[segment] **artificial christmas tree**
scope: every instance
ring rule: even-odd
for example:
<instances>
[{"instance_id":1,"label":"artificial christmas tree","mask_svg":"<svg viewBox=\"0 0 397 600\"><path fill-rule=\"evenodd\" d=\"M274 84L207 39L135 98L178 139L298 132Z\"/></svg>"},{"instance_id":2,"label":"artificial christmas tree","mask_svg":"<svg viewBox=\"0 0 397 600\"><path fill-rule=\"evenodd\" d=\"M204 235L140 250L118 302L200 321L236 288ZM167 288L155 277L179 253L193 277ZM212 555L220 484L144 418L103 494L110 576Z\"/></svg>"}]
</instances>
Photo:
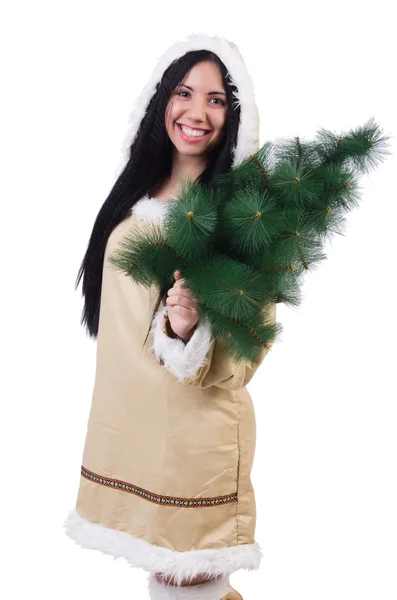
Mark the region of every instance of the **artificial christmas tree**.
<instances>
[{"instance_id":1,"label":"artificial christmas tree","mask_svg":"<svg viewBox=\"0 0 397 600\"><path fill-rule=\"evenodd\" d=\"M325 129L318 131L314 140L307 142L297 138L265 143L257 152L226 173L216 177L210 188L188 180L170 205L163 226L146 225L143 233L132 232L127 234L109 260L110 265L122 271L137 283L147 286L156 283L163 288L172 286L174 270L179 269L185 284L199 301L199 312L209 320L214 336L223 342L226 350L236 362L254 362L282 330L281 324L268 322L267 307L274 302L297 306L301 301L300 290L304 273L315 268L326 256L324 249L326 241L336 233L342 234L346 221L346 213L359 204L358 177L378 165L388 153L386 137L372 118L365 125L340 136Z\"/></svg>"}]
</instances>

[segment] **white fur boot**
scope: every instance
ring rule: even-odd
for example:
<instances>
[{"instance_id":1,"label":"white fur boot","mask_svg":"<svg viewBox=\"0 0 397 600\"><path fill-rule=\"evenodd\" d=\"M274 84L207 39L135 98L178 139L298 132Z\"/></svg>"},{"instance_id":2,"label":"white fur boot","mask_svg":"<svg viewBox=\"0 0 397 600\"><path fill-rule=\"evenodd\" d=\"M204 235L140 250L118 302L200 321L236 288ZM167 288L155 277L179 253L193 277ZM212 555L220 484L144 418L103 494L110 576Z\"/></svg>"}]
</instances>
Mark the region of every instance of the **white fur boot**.
<instances>
[{"instance_id":1,"label":"white fur boot","mask_svg":"<svg viewBox=\"0 0 397 600\"><path fill-rule=\"evenodd\" d=\"M229 575L221 575L214 579L200 584L189 586L177 586L160 583L157 580L154 573L149 573L148 582L149 596L150 600L221 600L226 594L232 590L229 584Z\"/></svg>"}]
</instances>

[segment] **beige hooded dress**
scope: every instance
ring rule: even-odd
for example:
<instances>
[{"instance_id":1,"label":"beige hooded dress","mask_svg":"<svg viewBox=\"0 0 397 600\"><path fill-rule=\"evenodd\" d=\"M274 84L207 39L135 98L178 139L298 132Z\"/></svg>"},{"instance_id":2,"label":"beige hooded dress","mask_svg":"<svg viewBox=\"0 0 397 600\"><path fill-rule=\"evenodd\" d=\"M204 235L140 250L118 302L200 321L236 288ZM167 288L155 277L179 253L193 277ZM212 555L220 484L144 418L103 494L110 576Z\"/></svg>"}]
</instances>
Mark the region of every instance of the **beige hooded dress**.
<instances>
[{"instance_id":1,"label":"beige hooded dress","mask_svg":"<svg viewBox=\"0 0 397 600\"><path fill-rule=\"evenodd\" d=\"M134 205L130 213L110 234L105 253L97 349L96 375L84 449L76 508L70 511L65 523L66 534L82 546L126 559L131 566L144 568L151 574L159 572L174 576L177 581L203 572L221 576L213 597L219 599L226 591L227 575L239 569L258 569L262 552L255 538L256 506L250 475L254 457L256 428L253 404L246 387L268 351L263 353L257 363L236 365L225 353L221 343L212 337L210 324L203 318L188 343L172 337L167 326L167 305L161 306L151 324L149 343L143 345L158 293L158 287L144 288L108 265L107 258L127 232L149 222L161 224L168 208L167 203L145 196ZM160 76L173 60L191 49L208 49L214 51L226 65L239 92L241 118L234 160L234 166L258 148L259 119L250 78L236 46L223 38L199 34L173 45L160 60L152 77L138 101L133 113L125 147L129 148ZM162 597L151 577L152 598ZM276 305L272 306L272 317L276 321Z\"/></svg>"}]
</instances>

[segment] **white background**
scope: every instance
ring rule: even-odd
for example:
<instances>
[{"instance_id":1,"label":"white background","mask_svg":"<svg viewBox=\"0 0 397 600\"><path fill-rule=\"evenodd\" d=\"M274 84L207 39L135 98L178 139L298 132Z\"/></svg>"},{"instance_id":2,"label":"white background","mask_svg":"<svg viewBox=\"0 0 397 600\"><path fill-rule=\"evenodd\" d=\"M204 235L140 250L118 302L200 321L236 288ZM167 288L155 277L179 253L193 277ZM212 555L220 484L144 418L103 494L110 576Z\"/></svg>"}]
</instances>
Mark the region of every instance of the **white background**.
<instances>
[{"instance_id":1,"label":"white background","mask_svg":"<svg viewBox=\"0 0 397 600\"><path fill-rule=\"evenodd\" d=\"M95 370L95 345L80 326L81 292L74 292L74 282L96 216L113 183L129 113L161 54L174 42L193 32L223 35L238 45L253 79L261 120L261 142L283 136L312 137L320 126L339 132L362 124L372 115L388 134L396 134L395 26L390 0L329 2L174 2L70 1L12 2L2 10L1 172L2 342L1 496L2 596L9 598L71 599L146 598L146 573L97 552L78 548L63 532L63 522L75 502ZM349 214L345 236L336 236L328 249L328 259L305 279L302 305L296 311L279 305L278 318L285 329L249 387L257 411L257 446L253 474L258 512L256 538L265 554L259 571L232 574L231 582L247 600L348 600L397 599L396 354L395 282L396 188L395 137L391 155L378 169L362 179L361 206Z\"/></svg>"}]
</instances>

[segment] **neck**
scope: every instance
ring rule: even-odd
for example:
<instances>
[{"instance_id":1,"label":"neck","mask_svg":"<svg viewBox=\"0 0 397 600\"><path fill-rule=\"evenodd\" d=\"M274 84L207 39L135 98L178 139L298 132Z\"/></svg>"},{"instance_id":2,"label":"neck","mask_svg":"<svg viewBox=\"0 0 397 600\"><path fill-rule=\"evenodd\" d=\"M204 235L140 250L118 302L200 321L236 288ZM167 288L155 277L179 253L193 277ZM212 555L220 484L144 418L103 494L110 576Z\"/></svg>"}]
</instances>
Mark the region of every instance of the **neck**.
<instances>
[{"instance_id":1,"label":"neck","mask_svg":"<svg viewBox=\"0 0 397 600\"><path fill-rule=\"evenodd\" d=\"M182 182L188 179L188 178L194 181L205 169L207 165L207 160L205 156L189 156L183 155L174 149L172 160L172 169L168 181L168 187L172 189L176 193L180 192Z\"/></svg>"}]
</instances>

